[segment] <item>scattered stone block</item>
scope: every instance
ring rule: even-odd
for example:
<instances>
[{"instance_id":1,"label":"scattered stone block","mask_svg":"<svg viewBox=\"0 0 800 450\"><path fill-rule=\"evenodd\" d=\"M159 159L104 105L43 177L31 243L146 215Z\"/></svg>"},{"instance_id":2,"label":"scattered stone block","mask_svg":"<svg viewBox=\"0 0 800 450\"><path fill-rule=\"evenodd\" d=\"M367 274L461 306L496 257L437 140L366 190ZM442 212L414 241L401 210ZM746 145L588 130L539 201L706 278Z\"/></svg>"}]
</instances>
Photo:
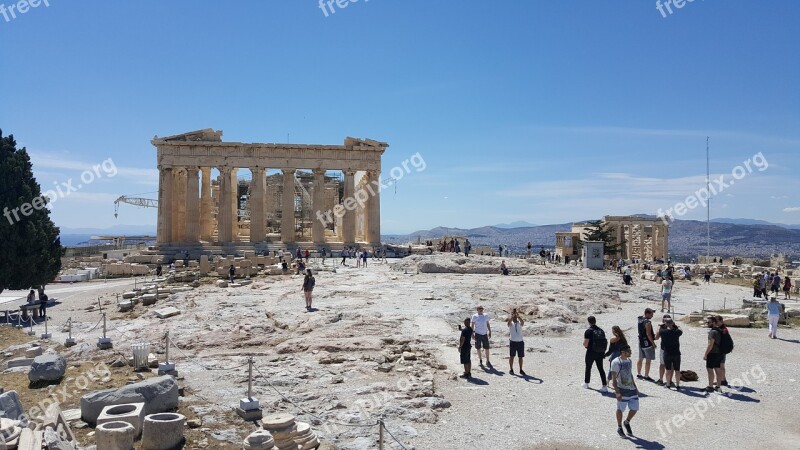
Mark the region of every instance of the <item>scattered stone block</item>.
<instances>
[{"instance_id":1,"label":"scattered stone block","mask_svg":"<svg viewBox=\"0 0 800 450\"><path fill-rule=\"evenodd\" d=\"M14 420L18 420L24 413L23 406L16 391L13 390L0 394L0 418L4 418Z\"/></svg>"},{"instance_id":2,"label":"scattered stone block","mask_svg":"<svg viewBox=\"0 0 800 450\"><path fill-rule=\"evenodd\" d=\"M9 368L29 366L33 364L34 360L33 358L17 358L7 361L7 368Z\"/></svg>"},{"instance_id":3,"label":"scattered stone block","mask_svg":"<svg viewBox=\"0 0 800 450\"><path fill-rule=\"evenodd\" d=\"M39 346L34 346L26 350L25 354L26 358L34 358L38 356L42 355L42 348Z\"/></svg>"},{"instance_id":4,"label":"scattered stone block","mask_svg":"<svg viewBox=\"0 0 800 450\"><path fill-rule=\"evenodd\" d=\"M215 284L216 284L216 287L221 288L227 288L228 286L228 282L225 280L217 280Z\"/></svg>"},{"instance_id":5,"label":"scattered stone block","mask_svg":"<svg viewBox=\"0 0 800 450\"><path fill-rule=\"evenodd\" d=\"M154 312L157 317L161 319L164 319L178 315L182 312L174 307L170 306L168 307L156 310Z\"/></svg>"},{"instance_id":6,"label":"scattered stone block","mask_svg":"<svg viewBox=\"0 0 800 450\"><path fill-rule=\"evenodd\" d=\"M272 435L267 430L257 430L246 437L243 443L243 448L246 450L273 450L275 442Z\"/></svg>"},{"instance_id":7,"label":"scattered stone block","mask_svg":"<svg viewBox=\"0 0 800 450\"><path fill-rule=\"evenodd\" d=\"M120 312L128 312L134 309L134 305L132 301L128 300L129 301L122 301L118 303L118 307Z\"/></svg>"},{"instance_id":8,"label":"scattered stone block","mask_svg":"<svg viewBox=\"0 0 800 450\"><path fill-rule=\"evenodd\" d=\"M66 362L64 358L59 355L42 355L35 358L28 374L28 377L31 382L46 381L58 381L62 379L66 371Z\"/></svg>"},{"instance_id":9,"label":"scattered stone block","mask_svg":"<svg viewBox=\"0 0 800 450\"><path fill-rule=\"evenodd\" d=\"M177 382L169 375L152 378L116 389L111 389L95 392L85 395L81 398L81 419L90 424L95 424L104 407L111 405L118 405L130 403L145 403L144 411L145 415L159 413L172 410L177 408L179 399Z\"/></svg>"},{"instance_id":10,"label":"scattered stone block","mask_svg":"<svg viewBox=\"0 0 800 450\"><path fill-rule=\"evenodd\" d=\"M122 294L122 298L125 299L131 299L135 297L136 297L137 293L132 291L128 291L130 292L125 292Z\"/></svg>"}]
</instances>

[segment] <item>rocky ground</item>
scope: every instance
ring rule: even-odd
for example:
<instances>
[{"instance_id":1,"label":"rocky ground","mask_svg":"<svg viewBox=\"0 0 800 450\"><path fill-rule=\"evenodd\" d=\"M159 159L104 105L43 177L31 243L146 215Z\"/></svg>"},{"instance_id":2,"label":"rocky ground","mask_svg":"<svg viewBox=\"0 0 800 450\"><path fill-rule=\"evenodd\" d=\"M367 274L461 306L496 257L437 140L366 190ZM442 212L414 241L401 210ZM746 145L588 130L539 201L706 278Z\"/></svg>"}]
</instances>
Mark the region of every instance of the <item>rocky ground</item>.
<instances>
[{"instance_id":1,"label":"rocky ground","mask_svg":"<svg viewBox=\"0 0 800 450\"><path fill-rule=\"evenodd\" d=\"M313 425L318 434L345 449L376 449L379 417L405 448L438 450L469 447L495 449L628 447L633 448L689 447L724 448L735 442L745 446L796 447L800 434L794 420L800 410L794 397L800 365L800 333L795 329L780 330L780 340L769 340L763 328L734 329L736 348L728 361L728 380L740 379L743 389L707 396L699 391L706 384L702 357L706 330L687 324L682 342L684 368L696 371L702 378L680 393L642 382L642 410L633 423L637 439L622 440L615 434L614 399L595 390L601 386L595 371L591 390L581 389L583 370L582 334L586 316L595 315L608 334L615 323L628 330L629 341L635 341L636 316L660 300L657 284L640 279L635 286L624 286L616 274L565 266L540 265L536 260L506 259L512 276L499 276L500 258L439 255L415 256L363 269L328 265L316 274L315 311L306 312L301 291L302 276L275 276L255 279L249 287L218 288L209 282L190 292L176 294L154 305L119 314L112 306L117 294L133 287L125 281L76 285L69 299L51 310L53 343L63 342L66 335L59 326L71 315L79 345L69 350L57 349L70 360L114 360L116 354L97 350L94 344L100 334L98 300L110 303L108 327L117 352L129 355L131 342L149 341L162 359L164 332L169 331L174 344L169 357L177 362L187 409L202 420L202 434L192 435L188 448L235 448L254 427L241 421L230 411L247 392L247 357L254 357L254 394L267 412L290 412ZM479 302L493 319L493 370L474 368L472 383L456 378L461 369L456 348L459 322L470 316ZM703 307L720 308L750 297L747 288L716 284L707 286L678 282L674 296L678 317ZM508 334L504 319L513 306L525 313L527 379L508 374ZM153 311L169 304L183 312L169 319L157 319ZM402 448L386 435L389 448ZM683 417L690 409L696 412L688 421Z\"/></svg>"}]
</instances>

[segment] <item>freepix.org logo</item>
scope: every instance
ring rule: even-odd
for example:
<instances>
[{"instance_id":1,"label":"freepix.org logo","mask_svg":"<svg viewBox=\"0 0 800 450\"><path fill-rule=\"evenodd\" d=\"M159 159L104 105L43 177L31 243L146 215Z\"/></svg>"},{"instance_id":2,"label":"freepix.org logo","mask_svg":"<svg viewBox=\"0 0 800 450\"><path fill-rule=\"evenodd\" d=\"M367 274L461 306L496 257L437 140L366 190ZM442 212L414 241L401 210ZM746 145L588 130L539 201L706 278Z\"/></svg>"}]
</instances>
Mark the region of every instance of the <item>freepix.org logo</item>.
<instances>
[{"instance_id":1,"label":"freepix.org logo","mask_svg":"<svg viewBox=\"0 0 800 450\"><path fill-rule=\"evenodd\" d=\"M32 9L37 8L42 5L46 7L50 6L49 0L21 0L7 5L4 3L0 3L0 15L6 23L10 22L18 17L18 15L23 15Z\"/></svg>"}]
</instances>

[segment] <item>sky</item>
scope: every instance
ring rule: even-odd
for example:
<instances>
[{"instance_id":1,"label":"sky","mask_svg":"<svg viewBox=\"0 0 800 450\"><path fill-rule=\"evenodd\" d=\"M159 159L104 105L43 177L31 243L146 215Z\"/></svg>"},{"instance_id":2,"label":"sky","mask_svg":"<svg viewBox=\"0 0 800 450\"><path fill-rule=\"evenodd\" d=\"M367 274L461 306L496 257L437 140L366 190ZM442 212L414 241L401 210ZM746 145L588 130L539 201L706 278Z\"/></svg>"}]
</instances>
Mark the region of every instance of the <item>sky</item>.
<instances>
[{"instance_id":1,"label":"sky","mask_svg":"<svg viewBox=\"0 0 800 450\"><path fill-rule=\"evenodd\" d=\"M791 224L800 223L800 46L800 1L700 0L658 9L655 1L493 1L367 0L320 3L316 0L160 1L41 0L37 7L9 9L11 0L0 0L0 129L29 151L42 190L64 187L52 206L51 216L61 228L155 225L156 210L124 205L115 219L113 202L120 194L157 198L158 176L152 138L207 128L224 131L224 141L320 144L341 144L347 135L389 142L383 160L383 177L417 153L425 161L424 170L410 170L381 196L382 233L404 233L440 226L467 228L522 220L537 224L565 223L610 215L670 213L674 218L705 220L706 138L710 136L711 217L744 217Z\"/></svg>"}]
</instances>

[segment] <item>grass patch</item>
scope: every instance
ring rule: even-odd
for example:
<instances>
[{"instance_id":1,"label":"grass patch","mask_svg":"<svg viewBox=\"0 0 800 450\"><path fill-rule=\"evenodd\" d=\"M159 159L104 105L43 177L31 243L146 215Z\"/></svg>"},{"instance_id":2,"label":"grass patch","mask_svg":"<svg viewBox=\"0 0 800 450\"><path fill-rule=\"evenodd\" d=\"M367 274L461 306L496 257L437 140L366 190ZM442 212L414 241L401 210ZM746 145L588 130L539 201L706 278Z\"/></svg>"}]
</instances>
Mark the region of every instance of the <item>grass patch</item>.
<instances>
[{"instance_id":1,"label":"grass patch","mask_svg":"<svg viewBox=\"0 0 800 450\"><path fill-rule=\"evenodd\" d=\"M5 348L26 343L31 342L36 340L35 336L30 336L25 332L16 328L7 326L0 326L0 340Z\"/></svg>"}]
</instances>

